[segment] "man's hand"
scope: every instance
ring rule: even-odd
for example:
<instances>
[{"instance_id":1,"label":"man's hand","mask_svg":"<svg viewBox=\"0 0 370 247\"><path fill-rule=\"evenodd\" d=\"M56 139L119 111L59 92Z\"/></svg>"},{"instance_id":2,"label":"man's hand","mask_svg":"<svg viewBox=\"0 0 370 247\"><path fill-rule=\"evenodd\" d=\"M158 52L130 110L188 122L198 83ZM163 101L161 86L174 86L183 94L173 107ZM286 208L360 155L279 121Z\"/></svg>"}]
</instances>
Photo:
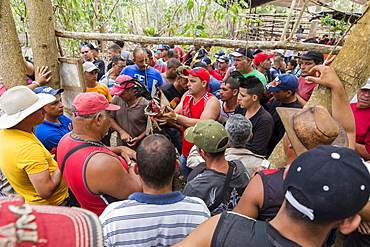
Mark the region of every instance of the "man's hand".
<instances>
[{"instance_id":1,"label":"man's hand","mask_svg":"<svg viewBox=\"0 0 370 247\"><path fill-rule=\"evenodd\" d=\"M120 151L120 155L129 165L131 162L131 160L136 160L136 152L130 148L129 147L121 146L120 149L121 149Z\"/></svg>"},{"instance_id":2,"label":"man's hand","mask_svg":"<svg viewBox=\"0 0 370 247\"><path fill-rule=\"evenodd\" d=\"M127 141L127 145L131 147L137 145L138 143L141 139L140 137L136 137L132 139L128 142Z\"/></svg>"},{"instance_id":3,"label":"man's hand","mask_svg":"<svg viewBox=\"0 0 370 247\"><path fill-rule=\"evenodd\" d=\"M359 224L358 230L361 234L366 235L370 235L370 222L365 222L361 221L360 226Z\"/></svg>"},{"instance_id":4,"label":"man's hand","mask_svg":"<svg viewBox=\"0 0 370 247\"><path fill-rule=\"evenodd\" d=\"M157 121L161 123L159 124L162 125L175 120L177 115L173 109L171 107L167 106L167 110L166 111L168 112L164 113L163 114L163 115L158 118Z\"/></svg>"},{"instance_id":5,"label":"man's hand","mask_svg":"<svg viewBox=\"0 0 370 247\"><path fill-rule=\"evenodd\" d=\"M310 73L315 72L316 76L317 77L309 76L306 77L306 81L309 83L316 83L326 87L331 88L332 88L342 84L334 69L328 66L320 65L318 65L313 67L310 71Z\"/></svg>"},{"instance_id":6,"label":"man's hand","mask_svg":"<svg viewBox=\"0 0 370 247\"><path fill-rule=\"evenodd\" d=\"M50 75L51 71L47 69L49 68L46 66L41 66L43 67L38 67L35 72L35 81L36 81L41 85L39 86L44 86L46 84L50 81L52 77Z\"/></svg>"},{"instance_id":7,"label":"man's hand","mask_svg":"<svg viewBox=\"0 0 370 247\"><path fill-rule=\"evenodd\" d=\"M119 133L120 135L121 140L127 143L129 143L132 139L132 138L126 131L122 131Z\"/></svg>"}]
</instances>

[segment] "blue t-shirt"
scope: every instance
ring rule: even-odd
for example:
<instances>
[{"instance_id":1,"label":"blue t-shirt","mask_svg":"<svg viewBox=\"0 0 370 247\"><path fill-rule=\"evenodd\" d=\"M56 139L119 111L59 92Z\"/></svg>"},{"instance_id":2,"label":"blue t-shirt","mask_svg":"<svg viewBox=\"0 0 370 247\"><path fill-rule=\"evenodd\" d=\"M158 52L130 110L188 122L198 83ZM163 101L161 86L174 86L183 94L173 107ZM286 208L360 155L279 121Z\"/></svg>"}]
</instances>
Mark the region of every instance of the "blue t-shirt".
<instances>
[{"instance_id":1,"label":"blue t-shirt","mask_svg":"<svg viewBox=\"0 0 370 247\"><path fill-rule=\"evenodd\" d=\"M127 75L136 78L144 84L148 90L151 95L153 86L162 86L163 82L162 77L159 71L151 67L149 67L144 71L139 70L136 64L134 65L130 65L123 69L120 75Z\"/></svg>"},{"instance_id":2,"label":"blue t-shirt","mask_svg":"<svg viewBox=\"0 0 370 247\"><path fill-rule=\"evenodd\" d=\"M216 79L213 77L210 78L210 83L208 85L208 89L207 91L215 96L219 99L220 99L220 90L221 82Z\"/></svg>"},{"instance_id":3,"label":"blue t-shirt","mask_svg":"<svg viewBox=\"0 0 370 247\"><path fill-rule=\"evenodd\" d=\"M57 119L62 123L60 124L56 124L45 120L42 124L36 126L36 130L35 132L36 136L40 141L45 146L47 150L51 150L57 146L61 138L66 134L71 131L69 126L72 121L67 117L63 115L62 115Z\"/></svg>"}]
</instances>

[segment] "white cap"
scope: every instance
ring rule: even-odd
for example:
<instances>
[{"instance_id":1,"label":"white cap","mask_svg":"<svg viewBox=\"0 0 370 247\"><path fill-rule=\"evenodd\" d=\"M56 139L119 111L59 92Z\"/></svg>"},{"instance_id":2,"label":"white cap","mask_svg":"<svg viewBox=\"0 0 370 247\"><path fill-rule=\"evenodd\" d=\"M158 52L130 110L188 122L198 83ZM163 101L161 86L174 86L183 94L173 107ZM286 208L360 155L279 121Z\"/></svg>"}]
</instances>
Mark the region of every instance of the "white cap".
<instances>
[{"instance_id":1,"label":"white cap","mask_svg":"<svg viewBox=\"0 0 370 247\"><path fill-rule=\"evenodd\" d=\"M370 89L370 78L367 82L361 89Z\"/></svg>"}]
</instances>

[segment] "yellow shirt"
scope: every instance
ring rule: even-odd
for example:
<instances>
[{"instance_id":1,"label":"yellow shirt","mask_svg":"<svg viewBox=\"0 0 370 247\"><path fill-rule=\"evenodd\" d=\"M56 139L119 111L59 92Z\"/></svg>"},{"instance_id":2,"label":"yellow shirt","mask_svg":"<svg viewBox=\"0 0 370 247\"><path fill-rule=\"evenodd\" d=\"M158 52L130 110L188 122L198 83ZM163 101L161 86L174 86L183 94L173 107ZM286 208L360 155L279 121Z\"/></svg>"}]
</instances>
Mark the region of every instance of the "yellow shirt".
<instances>
[{"instance_id":1,"label":"yellow shirt","mask_svg":"<svg viewBox=\"0 0 370 247\"><path fill-rule=\"evenodd\" d=\"M107 86L106 85L99 82L97 86L93 88L86 87L87 92L95 92L99 93L103 95L107 98L108 102L111 102L112 101L112 97Z\"/></svg>"},{"instance_id":2,"label":"yellow shirt","mask_svg":"<svg viewBox=\"0 0 370 247\"><path fill-rule=\"evenodd\" d=\"M50 198L44 199L38 196L27 174L33 174L48 170L49 170L51 175L58 167L57 162L52 157L50 153L36 137L35 134L15 129L4 129L0 131L0 166L5 176L15 191L24 197L27 203L34 204L59 205L68 197L68 188L63 179L62 179L58 188Z\"/></svg>"}]
</instances>

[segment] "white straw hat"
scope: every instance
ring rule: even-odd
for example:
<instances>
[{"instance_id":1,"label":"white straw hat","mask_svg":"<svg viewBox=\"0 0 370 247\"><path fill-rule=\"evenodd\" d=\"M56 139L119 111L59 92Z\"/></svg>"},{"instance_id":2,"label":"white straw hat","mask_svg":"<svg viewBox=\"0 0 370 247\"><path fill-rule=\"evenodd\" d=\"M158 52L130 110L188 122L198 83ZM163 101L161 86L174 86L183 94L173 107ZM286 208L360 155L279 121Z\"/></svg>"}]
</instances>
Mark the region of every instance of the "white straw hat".
<instances>
[{"instance_id":1,"label":"white straw hat","mask_svg":"<svg viewBox=\"0 0 370 247\"><path fill-rule=\"evenodd\" d=\"M47 104L53 102L56 98L49 94L36 94L26 86L15 86L4 93L0 98L0 105L2 106L2 110L6 113L0 117L0 129L10 128L21 122L24 119Z\"/></svg>"}]
</instances>

